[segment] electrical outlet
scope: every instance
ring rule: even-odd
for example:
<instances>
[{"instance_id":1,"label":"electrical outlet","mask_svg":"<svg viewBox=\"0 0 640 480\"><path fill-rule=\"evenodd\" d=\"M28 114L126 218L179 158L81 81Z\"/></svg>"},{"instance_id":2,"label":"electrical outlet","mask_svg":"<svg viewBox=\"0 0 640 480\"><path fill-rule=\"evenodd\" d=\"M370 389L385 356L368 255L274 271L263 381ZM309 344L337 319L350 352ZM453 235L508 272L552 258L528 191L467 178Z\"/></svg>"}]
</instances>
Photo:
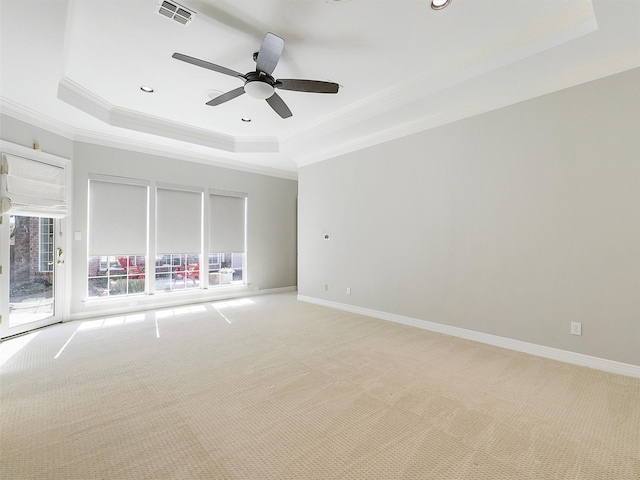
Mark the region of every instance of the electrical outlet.
<instances>
[{"instance_id":1,"label":"electrical outlet","mask_svg":"<svg viewBox=\"0 0 640 480\"><path fill-rule=\"evenodd\" d=\"M324 291L328 291L328 284L324 284Z\"/></svg>"},{"instance_id":2,"label":"electrical outlet","mask_svg":"<svg viewBox=\"0 0 640 480\"><path fill-rule=\"evenodd\" d=\"M574 335L580 335L582 334L581 331L582 326L581 323L577 322L571 322L571 334Z\"/></svg>"},{"instance_id":3,"label":"electrical outlet","mask_svg":"<svg viewBox=\"0 0 640 480\"><path fill-rule=\"evenodd\" d=\"M346 288L346 293L347 295L351 295L351 288L349 287Z\"/></svg>"}]
</instances>

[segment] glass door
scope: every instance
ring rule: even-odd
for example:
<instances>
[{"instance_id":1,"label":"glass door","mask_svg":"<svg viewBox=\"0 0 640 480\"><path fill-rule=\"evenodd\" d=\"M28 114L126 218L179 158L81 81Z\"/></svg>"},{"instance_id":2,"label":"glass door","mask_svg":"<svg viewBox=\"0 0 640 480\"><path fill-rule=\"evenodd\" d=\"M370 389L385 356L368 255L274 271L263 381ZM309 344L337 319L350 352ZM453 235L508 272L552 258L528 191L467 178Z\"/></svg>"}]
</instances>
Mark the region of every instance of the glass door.
<instances>
[{"instance_id":1,"label":"glass door","mask_svg":"<svg viewBox=\"0 0 640 480\"><path fill-rule=\"evenodd\" d=\"M2 250L0 257L3 265L0 288L0 297L4 300L0 309L2 320L0 324L0 337L6 337L61 321L57 306L60 293L56 287L56 280L64 263L63 251L57 240L56 232L60 232L60 220L52 218L11 215L4 215L0 226Z\"/></svg>"}]
</instances>

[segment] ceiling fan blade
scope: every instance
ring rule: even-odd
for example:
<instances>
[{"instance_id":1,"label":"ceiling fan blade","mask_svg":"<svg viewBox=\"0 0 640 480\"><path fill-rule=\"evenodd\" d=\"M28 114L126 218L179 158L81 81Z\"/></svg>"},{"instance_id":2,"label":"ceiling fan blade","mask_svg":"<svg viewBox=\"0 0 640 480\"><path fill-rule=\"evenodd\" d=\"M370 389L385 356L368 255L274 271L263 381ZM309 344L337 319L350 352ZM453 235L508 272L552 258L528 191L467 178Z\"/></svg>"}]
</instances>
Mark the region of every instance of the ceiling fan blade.
<instances>
[{"instance_id":1,"label":"ceiling fan blade","mask_svg":"<svg viewBox=\"0 0 640 480\"><path fill-rule=\"evenodd\" d=\"M245 93L244 86L242 86L221 95L213 99L206 103L206 105L213 106L219 105L230 100L235 98Z\"/></svg>"},{"instance_id":2,"label":"ceiling fan blade","mask_svg":"<svg viewBox=\"0 0 640 480\"><path fill-rule=\"evenodd\" d=\"M276 35L270 32L266 34L262 43L256 59L256 70L266 73L271 76L279 60L283 50L284 44L284 40Z\"/></svg>"},{"instance_id":3,"label":"ceiling fan blade","mask_svg":"<svg viewBox=\"0 0 640 480\"><path fill-rule=\"evenodd\" d=\"M172 56L172 58L186 62L197 66L215 71L224 74L236 77L244 78L244 75L236 71L193 57L176 52Z\"/></svg>"},{"instance_id":4,"label":"ceiling fan blade","mask_svg":"<svg viewBox=\"0 0 640 480\"><path fill-rule=\"evenodd\" d=\"M281 97L274 93L272 96L266 99L267 102L273 109L277 113L283 118L288 118L292 116L292 113L288 107L284 102Z\"/></svg>"},{"instance_id":5,"label":"ceiling fan blade","mask_svg":"<svg viewBox=\"0 0 640 480\"><path fill-rule=\"evenodd\" d=\"M320 93L325 93L334 94L338 92L339 87L338 83L311 80L293 79L278 79L276 82L275 87L283 90L287 90L303 92Z\"/></svg>"}]
</instances>

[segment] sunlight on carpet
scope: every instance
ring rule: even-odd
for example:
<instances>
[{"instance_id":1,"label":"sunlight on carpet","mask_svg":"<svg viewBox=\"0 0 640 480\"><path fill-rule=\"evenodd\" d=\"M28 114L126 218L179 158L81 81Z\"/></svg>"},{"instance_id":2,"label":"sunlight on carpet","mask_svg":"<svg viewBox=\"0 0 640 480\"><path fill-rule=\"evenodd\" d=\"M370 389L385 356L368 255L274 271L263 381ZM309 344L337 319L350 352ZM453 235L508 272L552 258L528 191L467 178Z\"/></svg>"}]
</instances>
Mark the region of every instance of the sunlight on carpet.
<instances>
[{"instance_id":1,"label":"sunlight on carpet","mask_svg":"<svg viewBox=\"0 0 640 480\"><path fill-rule=\"evenodd\" d=\"M2 456L1 479L461 479L558 479L637 480L640 476L640 380L594 370L297 301L294 294L268 295L61 324L0 344L0 357L6 362L2 367L0 433Z\"/></svg>"}]
</instances>

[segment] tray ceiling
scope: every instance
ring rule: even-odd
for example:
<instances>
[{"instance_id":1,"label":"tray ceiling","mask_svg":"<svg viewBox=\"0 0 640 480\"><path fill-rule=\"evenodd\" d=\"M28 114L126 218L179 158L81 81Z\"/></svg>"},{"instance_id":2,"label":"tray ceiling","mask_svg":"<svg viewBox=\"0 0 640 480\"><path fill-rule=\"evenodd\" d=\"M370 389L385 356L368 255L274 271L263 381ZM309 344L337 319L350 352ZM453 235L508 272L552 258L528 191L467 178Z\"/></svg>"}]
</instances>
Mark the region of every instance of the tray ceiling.
<instances>
[{"instance_id":1,"label":"tray ceiling","mask_svg":"<svg viewBox=\"0 0 640 480\"><path fill-rule=\"evenodd\" d=\"M297 167L371 145L640 66L640 2L629 0L455 0L443 11L432 10L428 0L233 0L185 0L181 3L196 14L186 26L157 13L157 0L115 0L74 1L1 0L1 105L3 113L54 129L74 139L154 150L294 177ZM277 78L300 78L336 82L342 87L337 95L277 91L294 114L283 120L264 102L244 95L214 108L204 104L213 97L243 85L237 79L172 59L175 51L244 73L256 69L252 56L268 31L285 39L284 51L273 75ZM141 92L142 85L152 86L154 93Z\"/></svg>"}]
</instances>

